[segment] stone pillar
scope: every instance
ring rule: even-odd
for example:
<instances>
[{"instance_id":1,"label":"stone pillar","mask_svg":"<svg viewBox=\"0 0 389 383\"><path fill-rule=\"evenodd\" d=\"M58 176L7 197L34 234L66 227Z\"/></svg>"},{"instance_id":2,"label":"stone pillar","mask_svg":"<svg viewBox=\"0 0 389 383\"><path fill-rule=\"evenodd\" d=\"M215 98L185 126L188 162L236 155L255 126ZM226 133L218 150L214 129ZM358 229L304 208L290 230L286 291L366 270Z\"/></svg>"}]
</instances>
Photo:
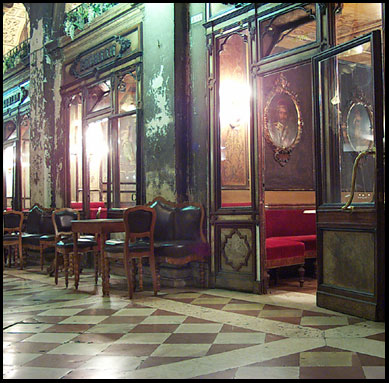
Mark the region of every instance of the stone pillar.
<instances>
[{"instance_id":1,"label":"stone pillar","mask_svg":"<svg viewBox=\"0 0 389 383\"><path fill-rule=\"evenodd\" d=\"M30 88L29 88L31 115L30 142L30 169L31 203L39 203L45 207L61 207L63 203L65 190L64 165L64 146L63 128L60 117L61 98L59 91L61 80L61 59L54 54L57 38L61 30L60 26L64 16L64 3L34 3L34 5L30 4L29 10L31 29L30 56Z\"/></svg>"}]
</instances>

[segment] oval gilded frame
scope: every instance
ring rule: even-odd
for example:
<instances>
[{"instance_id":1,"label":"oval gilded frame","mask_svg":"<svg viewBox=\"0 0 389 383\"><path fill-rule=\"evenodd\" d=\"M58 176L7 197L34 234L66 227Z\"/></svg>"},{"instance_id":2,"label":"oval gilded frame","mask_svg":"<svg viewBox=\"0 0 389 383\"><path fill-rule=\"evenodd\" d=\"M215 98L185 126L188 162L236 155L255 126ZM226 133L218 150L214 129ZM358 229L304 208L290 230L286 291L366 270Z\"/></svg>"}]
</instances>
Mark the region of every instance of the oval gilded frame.
<instances>
[{"instance_id":1,"label":"oval gilded frame","mask_svg":"<svg viewBox=\"0 0 389 383\"><path fill-rule=\"evenodd\" d=\"M373 114L372 107L366 102L362 100L356 100L351 102L346 114L346 118L345 122L346 126L346 132L348 141L351 147L355 152L359 152L370 149L374 143L373 130ZM360 117L360 120L363 125L361 132L365 137L365 141L371 141L365 144L362 140L358 143L355 133L355 121L358 113ZM372 138L371 140L366 140L368 136Z\"/></svg>"},{"instance_id":2,"label":"oval gilded frame","mask_svg":"<svg viewBox=\"0 0 389 383\"><path fill-rule=\"evenodd\" d=\"M297 94L296 94L289 89L289 83L284 75L282 73L277 79L273 88L267 97L264 109L264 136L267 142L272 146L274 153L274 158L281 166L285 166L289 161L291 153L295 146L300 142L303 128L303 122L300 104ZM295 132L292 140L289 139L290 143L285 140L284 146L281 142L276 142L274 134L272 136L273 125L276 124L274 120L275 111L276 107L273 105L280 102L288 107L289 114L292 108L293 125L295 123Z\"/></svg>"}]
</instances>

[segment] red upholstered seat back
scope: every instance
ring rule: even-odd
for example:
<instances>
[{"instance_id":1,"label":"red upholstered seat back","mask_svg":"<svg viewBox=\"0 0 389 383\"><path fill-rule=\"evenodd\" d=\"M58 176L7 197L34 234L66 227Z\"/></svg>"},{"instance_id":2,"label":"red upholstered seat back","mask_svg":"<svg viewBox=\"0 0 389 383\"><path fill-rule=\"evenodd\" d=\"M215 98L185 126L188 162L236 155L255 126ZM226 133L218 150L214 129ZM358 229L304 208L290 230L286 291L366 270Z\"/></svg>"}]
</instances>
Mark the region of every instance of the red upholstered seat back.
<instances>
[{"instance_id":1,"label":"red upholstered seat back","mask_svg":"<svg viewBox=\"0 0 389 383\"><path fill-rule=\"evenodd\" d=\"M99 207L102 207L100 218L107 218L107 207L106 209L105 204L102 200L97 202L90 202L90 218L92 219L96 218L96 215ZM71 208L74 209L78 210L82 210L83 206L82 202L71 202Z\"/></svg>"},{"instance_id":2,"label":"red upholstered seat back","mask_svg":"<svg viewBox=\"0 0 389 383\"><path fill-rule=\"evenodd\" d=\"M276 210L269 209L265 211L266 219L266 238L273 237L288 236L303 235L316 234L316 213L304 213L304 209L290 209Z\"/></svg>"}]
</instances>

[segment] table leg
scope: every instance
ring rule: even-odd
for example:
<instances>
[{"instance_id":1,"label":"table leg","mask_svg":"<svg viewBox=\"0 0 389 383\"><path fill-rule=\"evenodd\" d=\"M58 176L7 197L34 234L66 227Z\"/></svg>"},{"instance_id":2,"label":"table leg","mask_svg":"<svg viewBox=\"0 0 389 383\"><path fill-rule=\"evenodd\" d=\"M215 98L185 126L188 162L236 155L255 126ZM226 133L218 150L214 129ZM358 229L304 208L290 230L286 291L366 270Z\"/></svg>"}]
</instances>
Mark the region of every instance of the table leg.
<instances>
[{"instance_id":1,"label":"table leg","mask_svg":"<svg viewBox=\"0 0 389 383\"><path fill-rule=\"evenodd\" d=\"M100 232L100 258L102 273L102 288L103 296L109 296L109 281L108 268L106 264L106 259L104 249L105 242L107 238L107 237L106 233L102 232L101 234Z\"/></svg>"},{"instance_id":2,"label":"table leg","mask_svg":"<svg viewBox=\"0 0 389 383\"><path fill-rule=\"evenodd\" d=\"M75 289L78 289L79 275L79 264L78 259L79 261L78 252L77 238L77 234L75 231L73 234L73 259L74 271L75 285Z\"/></svg>"}]
</instances>

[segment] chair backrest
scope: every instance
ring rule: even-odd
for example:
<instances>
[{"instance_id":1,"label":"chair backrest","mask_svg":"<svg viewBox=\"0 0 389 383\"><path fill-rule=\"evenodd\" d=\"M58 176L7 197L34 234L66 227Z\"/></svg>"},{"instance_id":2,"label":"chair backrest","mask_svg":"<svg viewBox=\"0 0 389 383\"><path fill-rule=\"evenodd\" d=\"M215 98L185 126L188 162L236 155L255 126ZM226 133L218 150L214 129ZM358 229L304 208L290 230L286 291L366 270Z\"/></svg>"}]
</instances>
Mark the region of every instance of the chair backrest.
<instances>
[{"instance_id":1,"label":"chair backrest","mask_svg":"<svg viewBox=\"0 0 389 383\"><path fill-rule=\"evenodd\" d=\"M52 219L55 231L56 236L68 235L72 234L71 225L71 220L80 220L80 214L78 211L68 208L60 208L62 209L57 209L53 211L52 215Z\"/></svg>"},{"instance_id":2,"label":"chair backrest","mask_svg":"<svg viewBox=\"0 0 389 383\"><path fill-rule=\"evenodd\" d=\"M9 210L7 211L3 211L3 232L11 233L14 232L21 232L23 223L24 216L22 212L13 210Z\"/></svg>"},{"instance_id":3,"label":"chair backrest","mask_svg":"<svg viewBox=\"0 0 389 383\"><path fill-rule=\"evenodd\" d=\"M154 233L156 218L156 213L154 209L147 206L138 206L129 208L125 211L123 217L126 235L126 242L129 241L133 242L137 240L135 239L148 237L150 242L150 246L153 247L154 241Z\"/></svg>"}]
</instances>

